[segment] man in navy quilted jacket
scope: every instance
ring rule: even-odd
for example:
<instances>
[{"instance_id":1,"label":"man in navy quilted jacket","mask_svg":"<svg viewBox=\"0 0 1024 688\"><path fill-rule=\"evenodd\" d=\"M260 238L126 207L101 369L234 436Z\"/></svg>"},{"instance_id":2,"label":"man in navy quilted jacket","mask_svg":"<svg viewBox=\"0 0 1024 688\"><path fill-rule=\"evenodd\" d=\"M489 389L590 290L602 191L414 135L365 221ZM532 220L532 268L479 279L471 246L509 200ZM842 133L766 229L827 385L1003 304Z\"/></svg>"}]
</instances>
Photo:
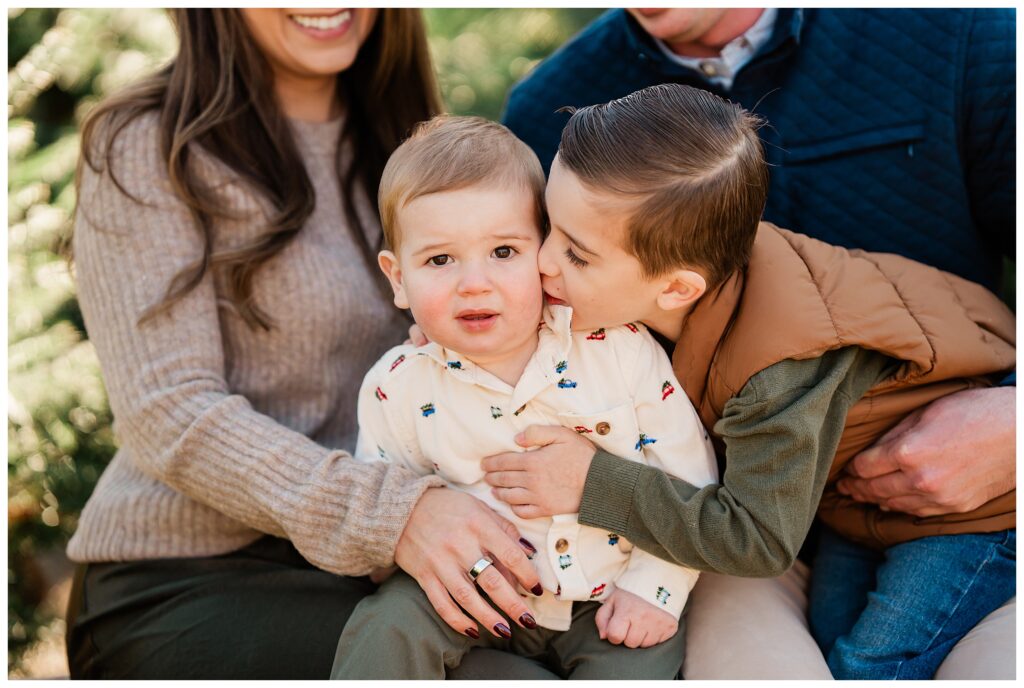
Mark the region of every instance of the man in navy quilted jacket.
<instances>
[{"instance_id":1,"label":"man in navy quilted jacket","mask_svg":"<svg viewBox=\"0 0 1024 688\"><path fill-rule=\"evenodd\" d=\"M532 71L511 93L503 121L535 150L546 169L551 165L567 115L557 109L606 102L654 84L673 82L702 87L740 104L769 120L761 134L772 169L765 220L839 245L900 254L999 289L1004 256L1012 258L1015 247L1015 10L930 10L720 9L610 10ZM1015 389L1012 384L945 397L912 417L856 459L843 487L854 497L922 516L967 511L1015 487ZM828 678L827 666L806 629L807 568L800 563L779 579L736 579L712 574L704 576L693 594L684 671L686 678ZM1014 671L1014 602L982 621L952 652L936 676L942 678L1011 678Z\"/></svg>"}]
</instances>

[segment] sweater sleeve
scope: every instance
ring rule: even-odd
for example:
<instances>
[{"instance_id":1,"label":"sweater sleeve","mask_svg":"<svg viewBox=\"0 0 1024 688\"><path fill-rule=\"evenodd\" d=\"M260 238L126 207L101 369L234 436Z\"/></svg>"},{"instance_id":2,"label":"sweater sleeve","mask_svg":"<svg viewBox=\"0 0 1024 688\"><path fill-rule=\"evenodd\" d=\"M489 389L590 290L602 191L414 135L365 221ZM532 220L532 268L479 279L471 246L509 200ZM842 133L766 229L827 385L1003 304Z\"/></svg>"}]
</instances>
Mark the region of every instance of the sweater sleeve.
<instances>
[{"instance_id":1,"label":"sweater sleeve","mask_svg":"<svg viewBox=\"0 0 1024 688\"><path fill-rule=\"evenodd\" d=\"M112 164L120 188L106 169L98 172L83 164L74 235L74 248L79 298L87 328L102 368L119 439L138 469L194 500L259 531L290 539L303 556L322 569L341 574L361 574L392 562L394 548L411 511L424 489L441 482L431 477L419 479L400 464L355 462L347 452L326 448L254 409L245 397L232 392L227 383L221 317L232 317L220 310L211 272L167 312L140 325L139 318L148 307L159 301L176 273L202 256L204 240L186 206L173 194L159 151L155 121L143 117L122 130L115 141Z\"/></svg>"},{"instance_id":2,"label":"sweater sleeve","mask_svg":"<svg viewBox=\"0 0 1024 688\"><path fill-rule=\"evenodd\" d=\"M722 418L713 429L725 442L725 466L720 483L700 487L668 476L659 470L600 453L594 459L583 492L579 522L617 532L651 554L700 570L749 577L778 576L791 566L813 520L849 409L890 367L889 357L853 346L827 353L818 359L781 361L752 377L738 395L727 403Z\"/></svg>"}]
</instances>

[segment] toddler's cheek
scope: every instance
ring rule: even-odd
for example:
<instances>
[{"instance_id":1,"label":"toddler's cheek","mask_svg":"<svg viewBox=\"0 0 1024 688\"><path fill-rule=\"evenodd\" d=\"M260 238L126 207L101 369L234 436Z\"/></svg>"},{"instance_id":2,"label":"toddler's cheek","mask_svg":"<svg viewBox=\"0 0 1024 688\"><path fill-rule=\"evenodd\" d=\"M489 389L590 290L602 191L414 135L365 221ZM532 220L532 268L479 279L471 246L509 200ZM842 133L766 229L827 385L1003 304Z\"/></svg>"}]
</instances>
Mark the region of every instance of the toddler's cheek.
<instances>
[{"instance_id":1,"label":"toddler's cheek","mask_svg":"<svg viewBox=\"0 0 1024 688\"><path fill-rule=\"evenodd\" d=\"M451 301L447 292L435 288L431 290L430 285L415 285L419 288L410 291L410 306L414 317L427 336L432 340L437 340L432 335L439 330L443 330L451 315Z\"/></svg>"}]
</instances>

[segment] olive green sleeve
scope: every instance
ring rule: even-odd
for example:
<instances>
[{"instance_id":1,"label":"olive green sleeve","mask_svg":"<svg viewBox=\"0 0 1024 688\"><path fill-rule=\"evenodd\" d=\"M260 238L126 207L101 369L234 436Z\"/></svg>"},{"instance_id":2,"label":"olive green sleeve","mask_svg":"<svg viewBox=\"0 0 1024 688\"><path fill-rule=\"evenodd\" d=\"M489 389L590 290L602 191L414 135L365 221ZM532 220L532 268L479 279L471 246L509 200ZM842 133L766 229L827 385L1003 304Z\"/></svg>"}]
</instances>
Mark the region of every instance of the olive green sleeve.
<instances>
[{"instance_id":1,"label":"olive green sleeve","mask_svg":"<svg viewBox=\"0 0 1024 688\"><path fill-rule=\"evenodd\" d=\"M738 395L729 401L713 431L724 440L726 451L721 483L699 488L653 468L598 451L591 465L582 497L579 522L622 534L636 546L659 557L701 570L750 577L778 576L792 565L814 517L849 409L892 366L892 360L882 354L850 346L810 360L786 360L769 367L751 378Z\"/></svg>"}]
</instances>

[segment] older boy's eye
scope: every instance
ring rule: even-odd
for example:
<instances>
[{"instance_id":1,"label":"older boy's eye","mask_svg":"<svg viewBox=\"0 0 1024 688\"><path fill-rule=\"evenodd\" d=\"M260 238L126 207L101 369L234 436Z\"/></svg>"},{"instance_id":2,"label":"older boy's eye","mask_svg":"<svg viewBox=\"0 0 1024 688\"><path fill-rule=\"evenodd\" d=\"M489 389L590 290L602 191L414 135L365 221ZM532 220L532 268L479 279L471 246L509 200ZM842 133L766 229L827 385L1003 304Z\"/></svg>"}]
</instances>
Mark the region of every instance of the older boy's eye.
<instances>
[{"instance_id":1,"label":"older boy's eye","mask_svg":"<svg viewBox=\"0 0 1024 688\"><path fill-rule=\"evenodd\" d=\"M587 266L588 262L584 260L574 253L571 247L567 247L565 251L565 255L568 260L574 265L581 268Z\"/></svg>"},{"instance_id":2,"label":"older boy's eye","mask_svg":"<svg viewBox=\"0 0 1024 688\"><path fill-rule=\"evenodd\" d=\"M494 250L493 254L496 258L501 259L507 259L513 256L516 251L512 247L508 246L500 246Z\"/></svg>"},{"instance_id":3,"label":"older boy's eye","mask_svg":"<svg viewBox=\"0 0 1024 688\"><path fill-rule=\"evenodd\" d=\"M438 267L446 265L452 258L447 254L442 254L440 255L434 256L428 259L428 262Z\"/></svg>"}]
</instances>

